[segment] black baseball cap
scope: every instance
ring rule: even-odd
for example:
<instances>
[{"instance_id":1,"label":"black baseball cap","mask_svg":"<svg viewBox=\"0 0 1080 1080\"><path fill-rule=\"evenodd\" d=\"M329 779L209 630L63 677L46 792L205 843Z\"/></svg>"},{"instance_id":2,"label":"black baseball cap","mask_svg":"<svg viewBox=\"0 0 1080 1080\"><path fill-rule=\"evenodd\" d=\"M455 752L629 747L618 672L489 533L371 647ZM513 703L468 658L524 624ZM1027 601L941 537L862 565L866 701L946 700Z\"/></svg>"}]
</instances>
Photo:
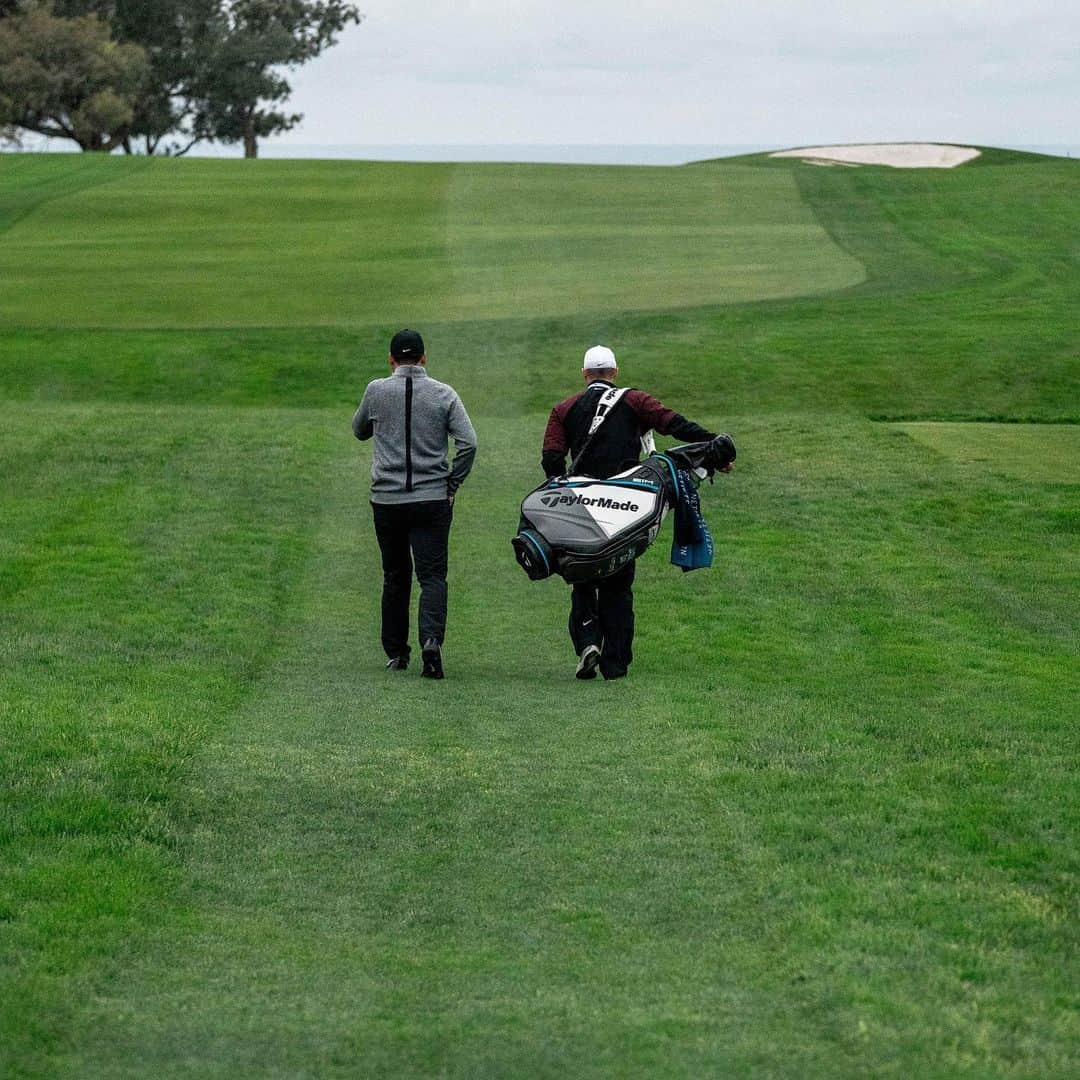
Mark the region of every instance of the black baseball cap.
<instances>
[{"instance_id":1,"label":"black baseball cap","mask_svg":"<svg viewBox=\"0 0 1080 1080\"><path fill-rule=\"evenodd\" d=\"M393 336L390 345L390 353L393 358L400 361L416 360L425 354L425 347L422 337L417 331L409 329L402 329Z\"/></svg>"}]
</instances>

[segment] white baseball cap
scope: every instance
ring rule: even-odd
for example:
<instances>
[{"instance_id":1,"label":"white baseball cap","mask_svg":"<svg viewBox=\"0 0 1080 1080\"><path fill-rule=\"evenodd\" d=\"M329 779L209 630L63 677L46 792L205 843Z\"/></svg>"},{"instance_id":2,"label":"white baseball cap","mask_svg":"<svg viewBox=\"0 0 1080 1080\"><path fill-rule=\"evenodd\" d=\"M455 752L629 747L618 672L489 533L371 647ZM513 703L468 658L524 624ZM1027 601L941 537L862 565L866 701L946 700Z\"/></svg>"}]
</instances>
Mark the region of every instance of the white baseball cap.
<instances>
[{"instance_id":1,"label":"white baseball cap","mask_svg":"<svg viewBox=\"0 0 1080 1080\"><path fill-rule=\"evenodd\" d=\"M613 369L617 367L615 355L610 348L601 345L597 345L588 349L584 356L583 366L585 370L604 369Z\"/></svg>"}]
</instances>

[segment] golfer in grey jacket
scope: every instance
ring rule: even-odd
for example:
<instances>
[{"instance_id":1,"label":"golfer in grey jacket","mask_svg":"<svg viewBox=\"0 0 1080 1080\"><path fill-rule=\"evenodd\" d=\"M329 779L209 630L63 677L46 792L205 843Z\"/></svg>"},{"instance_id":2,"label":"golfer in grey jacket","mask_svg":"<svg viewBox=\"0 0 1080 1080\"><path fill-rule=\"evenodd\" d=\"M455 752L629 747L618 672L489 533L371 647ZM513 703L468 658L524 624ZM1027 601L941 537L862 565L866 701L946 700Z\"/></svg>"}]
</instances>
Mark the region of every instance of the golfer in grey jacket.
<instances>
[{"instance_id":1,"label":"golfer in grey jacket","mask_svg":"<svg viewBox=\"0 0 1080 1080\"><path fill-rule=\"evenodd\" d=\"M371 498L384 575L382 602L382 642L390 670L405 670L409 661L409 612L413 565L420 585L419 632L425 677L443 679L441 651L446 624L448 540L455 494L471 469L476 451L476 435L468 415L455 389L428 376L424 343L419 333L406 329L394 335L390 347L391 376L370 382L351 424L358 440L374 439ZM455 443L452 467L447 461L449 438Z\"/></svg>"}]
</instances>

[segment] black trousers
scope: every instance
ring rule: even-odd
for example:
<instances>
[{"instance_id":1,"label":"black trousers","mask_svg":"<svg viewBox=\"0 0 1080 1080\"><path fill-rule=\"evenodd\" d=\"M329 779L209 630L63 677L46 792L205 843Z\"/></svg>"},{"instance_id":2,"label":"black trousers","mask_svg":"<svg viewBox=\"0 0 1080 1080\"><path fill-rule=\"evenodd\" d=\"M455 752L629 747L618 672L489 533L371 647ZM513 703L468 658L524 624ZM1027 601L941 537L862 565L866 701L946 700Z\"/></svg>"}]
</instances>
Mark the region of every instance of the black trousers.
<instances>
[{"instance_id":1,"label":"black trousers","mask_svg":"<svg viewBox=\"0 0 1080 1080\"><path fill-rule=\"evenodd\" d=\"M573 585L569 623L569 630L576 652L580 655L586 646L592 644L601 645L600 672L606 678L615 678L626 674L633 657L632 646L634 631L634 619L632 585L635 577L635 562L631 561L617 573L593 583Z\"/></svg>"},{"instance_id":2,"label":"black trousers","mask_svg":"<svg viewBox=\"0 0 1080 1080\"><path fill-rule=\"evenodd\" d=\"M420 590L418 618L420 644L432 638L441 645L444 639L447 613L447 587L448 541L453 509L446 499L434 501L393 504L373 504L375 530L382 557L383 578L381 642L388 657L409 656L409 611L414 563Z\"/></svg>"}]
</instances>

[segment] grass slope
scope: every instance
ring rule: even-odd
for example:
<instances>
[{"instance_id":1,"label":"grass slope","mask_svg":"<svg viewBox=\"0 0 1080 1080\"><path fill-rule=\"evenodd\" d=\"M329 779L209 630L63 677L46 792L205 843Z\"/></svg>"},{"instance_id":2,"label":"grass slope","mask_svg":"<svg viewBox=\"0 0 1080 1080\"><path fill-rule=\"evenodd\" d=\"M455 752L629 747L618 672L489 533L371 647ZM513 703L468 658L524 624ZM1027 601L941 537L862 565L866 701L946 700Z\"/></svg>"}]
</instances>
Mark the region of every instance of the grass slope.
<instances>
[{"instance_id":1,"label":"grass slope","mask_svg":"<svg viewBox=\"0 0 1080 1080\"><path fill-rule=\"evenodd\" d=\"M664 169L359 164L347 162L273 163L252 171L235 161L136 162L111 181L51 202L10 232L0 250L0 309L14 325L104 327L352 325L389 319L407 320L650 309L828 291L861 281L862 267L834 246L801 199L790 174L739 169L686 172L675 186Z\"/></svg>"},{"instance_id":2,"label":"grass slope","mask_svg":"<svg viewBox=\"0 0 1080 1080\"><path fill-rule=\"evenodd\" d=\"M794 175L807 205L837 242L866 268L867 283L836 295L750 303L531 318L527 296L512 319L433 319L423 324L432 355L478 411L508 415L545 408L564 393L584 342L606 339L616 344L628 379L649 383L656 393L697 400L702 409L758 413L806 410L897 418L1076 420L1080 380L1080 321L1077 317L1078 270L1071 238L1080 226L1080 171L1071 160L911 174L888 169L826 170L790 164L738 169L739 175ZM233 331L96 331L21 328L9 316L0 332L0 392L18 398L298 405L349 407L361 382L381 370L386 338L396 326L417 320L404 306L351 329L303 326ZM643 170L665 179L655 195L662 213L668 190L697 173L726 172L723 166L704 165L675 170ZM35 323L52 322L50 287L34 293ZM140 263L139 276L154 282L157 274L152 252ZM426 274L429 263L420 250L405 279ZM351 268L337 264L342 290L351 290ZM105 273L108 288L123 299L125 291ZM412 166L395 166L409 187ZM583 287L592 268L586 260L580 273Z\"/></svg>"},{"instance_id":3,"label":"grass slope","mask_svg":"<svg viewBox=\"0 0 1080 1080\"><path fill-rule=\"evenodd\" d=\"M483 230L457 241L455 300L479 264L507 284L484 319L448 309L425 329L437 369L465 394L482 438L481 458L456 511L447 683L383 675L375 633L378 567L363 490L366 454L347 434L350 406L383 355L390 313L349 329L293 327L202 331L52 329L44 290L31 323L0 333L0 576L3 871L0 882L0 1071L13 1075L900 1075L1068 1076L1076 1047L1076 737L1076 427L925 423L943 415L1076 420L1075 166L1024 162L939 174L707 166L657 171L664 188L622 187L638 170L601 171L623 198L700 207L701 190L777 175L867 275L849 293L735 304L502 318L496 306L546 265L521 266L534 238L521 212L560 170L481 169L503 243L474 258ZM544 407L569 390L581 345L606 335L633 376L697 419L733 430L742 450L738 471L703 493L721 556L713 572L676 575L659 544L640 566L638 660L626 684L576 684L565 636L565 588L527 583L508 557L516 499L533 480ZM168 163L41 204L0 242L56 225L96 230L74 207L167 174ZM382 165L402 209L434 173ZM445 176L441 207L476 205L469 169ZM742 195L748 227L767 225L777 186ZM562 212L563 227L593 213L587 169ZM187 259L206 238L176 236L173 249ZM920 417L921 423L872 424L868 414Z\"/></svg>"}]
</instances>

